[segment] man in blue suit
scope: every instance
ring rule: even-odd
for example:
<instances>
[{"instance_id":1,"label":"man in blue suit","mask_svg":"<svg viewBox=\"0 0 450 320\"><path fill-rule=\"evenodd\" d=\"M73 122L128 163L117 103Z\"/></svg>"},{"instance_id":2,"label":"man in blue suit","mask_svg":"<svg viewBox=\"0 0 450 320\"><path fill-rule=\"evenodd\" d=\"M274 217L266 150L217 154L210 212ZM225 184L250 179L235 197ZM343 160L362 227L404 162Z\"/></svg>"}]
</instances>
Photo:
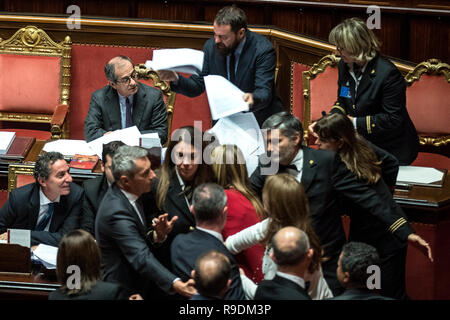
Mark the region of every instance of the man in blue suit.
<instances>
[{"instance_id":1,"label":"man in blue suit","mask_svg":"<svg viewBox=\"0 0 450 320\"><path fill-rule=\"evenodd\" d=\"M204 92L205 86L203 77L209 75L219 75L229 80L245 93L243 100L249 103L250 107L260 125L270 115L283 110L282 103L275 91L275 75L276 55L275 50L269 40L263 36L248 30L245 13L240 9L234 6L227 6L218 11L214 21L214 37L208 40L203 47L204 55L203 69L200 75L192 75L189 79L170 71L159 71L160 79L172 82L171 87L174 91L190 97L195 97Z\"/></svg>"}]
</instances>

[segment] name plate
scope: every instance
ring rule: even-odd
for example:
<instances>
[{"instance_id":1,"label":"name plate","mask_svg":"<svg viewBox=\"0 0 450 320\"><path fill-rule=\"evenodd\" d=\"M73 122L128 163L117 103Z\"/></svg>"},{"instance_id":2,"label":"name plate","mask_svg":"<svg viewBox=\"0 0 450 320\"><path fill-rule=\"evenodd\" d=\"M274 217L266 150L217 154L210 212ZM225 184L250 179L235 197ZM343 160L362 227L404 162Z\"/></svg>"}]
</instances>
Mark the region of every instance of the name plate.
<instances>
[{"instance_id":1,"label":"name plate","mask_svg":"<svg viewBox=\"0 0 450 320\"><path fill-rule=\"evenodd\" d=\"M30 230L16 229L8 229L7 232L8 239L7 243L10 244L15 244L20 245L24 247L30 248L31 246L31 237Z\"/></svg>"}]
</instances>

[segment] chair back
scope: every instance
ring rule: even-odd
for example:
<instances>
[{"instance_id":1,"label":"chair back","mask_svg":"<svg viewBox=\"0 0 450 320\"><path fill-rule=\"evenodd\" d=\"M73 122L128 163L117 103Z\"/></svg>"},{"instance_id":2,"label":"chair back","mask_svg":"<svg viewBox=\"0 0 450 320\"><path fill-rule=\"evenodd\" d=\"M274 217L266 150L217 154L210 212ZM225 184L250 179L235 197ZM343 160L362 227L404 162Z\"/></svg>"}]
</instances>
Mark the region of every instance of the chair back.
<instances>
[{"instance_id":1,"label":"chair back","mask_svg":"<svg viewBox=\"0 0 450 320\"><path fill-rule=\"evenodd\" d=\"M338 70L337 66L341 58L331 54L323 57L307 71L303 71L302 75L303 97L304 101L303 120L303 144L307 145L314 144L314 142L308 140L309 138L308 128L310 124L322 117L322 111L328 112L331 108L336 100L338 87Z\"/></svg>"},{"instance_id":2,"label":"chair back","mask_svg":"<svg viewBox=\"0 0 450 320\"><path fill-rule=\"evenodd\" d=\"M0 39L0 86L3 92L0 96L0 120L11 122L44 123L50 124L51 138L68 137L68 128L63 126L69 103L70 79L71 40L68 35L60 44L53 41L43 30L33 26L28 26L18 30L12 37L6 40Z\"/></svg>"},{"instance_id":3,"label":"chair back","mask_svg":"<svg viewBox=\"0 0 450 320\"><path fill-rule=\"evenodd\" d=\"M8 168L8 194L14 189L35 182L34 173L34 164L10 164Z\"/></svg>"}]
</instances>

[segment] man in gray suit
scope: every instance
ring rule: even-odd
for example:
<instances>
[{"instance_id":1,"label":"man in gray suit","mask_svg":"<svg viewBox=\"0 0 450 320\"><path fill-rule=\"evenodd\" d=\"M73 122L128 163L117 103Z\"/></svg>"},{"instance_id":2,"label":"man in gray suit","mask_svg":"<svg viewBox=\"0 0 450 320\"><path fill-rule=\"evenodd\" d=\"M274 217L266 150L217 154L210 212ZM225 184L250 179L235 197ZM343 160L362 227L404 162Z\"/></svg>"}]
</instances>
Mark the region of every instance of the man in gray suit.
<instances>
[{"instance_id":1,"label":"man in gray suit","mask_svg":"<svg viewBox=\"0 0 450 320\"><path fill-rule=\"evenodd\" d=\"M197 292L193 286L193 280L183 282L162 265L151 252L152 247L165 240L168 232L170 232L177 217L175 217L168 221L168 214L164 214L151 220L145 214L143 204L140 198L143 194L150 191L151 181L155 178L148 155L148 151L142 148L124 145L119 148L112 159L112 171L115 181L105 195L98 210L95 225L95 234L101 253L101 267L104 281L118 283L132 292L138 292L146 299L153 298L152 293L156 292L157 287L167 293L177 293L189 297Z\"/></svg>"},{"instance_id":2,"label":"man in gray suit","mask_svg":"<svg viewBox=\"0 0 450 320\"><path fill-rule=\"evenodd\" d=\"M148 133L157 132L163 145L167 140L168 130L166 107L160 91L156 89L136 81L137 77L137 73L134 69L134 63L127 57L121 55L110 60L106 65L104 70L109 84L93 93L91 97L89 109L84 125L85 140L89 142L115 130L126 128L136 125L141 133Z\"/></svg>"}]
</instances>

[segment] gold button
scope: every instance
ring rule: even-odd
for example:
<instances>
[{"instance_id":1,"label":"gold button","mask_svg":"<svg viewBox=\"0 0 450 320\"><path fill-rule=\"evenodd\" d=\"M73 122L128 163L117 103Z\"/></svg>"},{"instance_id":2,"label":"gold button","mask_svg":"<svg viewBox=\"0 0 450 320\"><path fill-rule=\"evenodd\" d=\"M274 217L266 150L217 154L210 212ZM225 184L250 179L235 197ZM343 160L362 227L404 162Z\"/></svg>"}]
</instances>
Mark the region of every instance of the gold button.
<instances>
[{"instance_id":1,"label":"gold button","mask_svg":"<svg viewBox=\"0 0 450 320\"><path fill-rule=\"evenodd\" d=\"M374 74L375 72L374 68L371 72L371 74Z\"/></svg>"},{"instance_id":2,"label":"gold button","mask_svg":"<svg viewBox=\"0 0 450 320\"><path fill-rule=\"evenodd\" d=\"M193 231L195 228L191 226L189 228L190 231Z\"/></svg>"},{"instance_id":3,"label":"gold button","mask_svg":"<svg viewBox=\"0 0 450 320\"><path fill-rule=\"evenodd\" d=\"M375 127L375 124L372 124L372 127Z\"/></svg>"},{"instance_id":4,"label":"gold button","mask_svg":"<svg viewBox=\"0 0 450 320\"><path fill-rule=\"evenodd\" d=\"M311 160L308 162L312 165L314 162L315 161Z\"/></svg>"},{"instance_id":5,"label":"gold button","mask_svg":"<svg viewBox=\"0 0 450 320\"><path fill-rule=\"evenodd\" d=\"M355 105L351 106L354 108L352 109L355 109Z\"/></svg>"}]
</instances>

